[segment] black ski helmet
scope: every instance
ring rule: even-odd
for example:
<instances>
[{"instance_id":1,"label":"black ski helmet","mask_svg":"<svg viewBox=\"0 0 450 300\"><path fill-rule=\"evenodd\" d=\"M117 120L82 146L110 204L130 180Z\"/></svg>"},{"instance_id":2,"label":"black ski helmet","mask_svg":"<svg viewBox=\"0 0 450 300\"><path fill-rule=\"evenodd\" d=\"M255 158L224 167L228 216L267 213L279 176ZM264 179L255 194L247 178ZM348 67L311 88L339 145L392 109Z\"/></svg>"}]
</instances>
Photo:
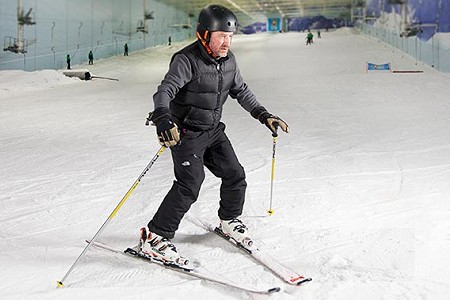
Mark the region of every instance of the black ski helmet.
<instances>
[{"instance_id":1,"label":"black ski helmet","mask_svg":"<svg viewBox=\"0 0 450 300\"><path fill-rule=\"evenodd\" d=\"M202 9L199 15L197 26L197 31L204 40L209 41L209 33L215 31L235 32L237 28L238 24L237 18L232 11L225 7L218 5L208 5ZM207 36L204 36L206 32Z\"/></svg>"}]
</instances>

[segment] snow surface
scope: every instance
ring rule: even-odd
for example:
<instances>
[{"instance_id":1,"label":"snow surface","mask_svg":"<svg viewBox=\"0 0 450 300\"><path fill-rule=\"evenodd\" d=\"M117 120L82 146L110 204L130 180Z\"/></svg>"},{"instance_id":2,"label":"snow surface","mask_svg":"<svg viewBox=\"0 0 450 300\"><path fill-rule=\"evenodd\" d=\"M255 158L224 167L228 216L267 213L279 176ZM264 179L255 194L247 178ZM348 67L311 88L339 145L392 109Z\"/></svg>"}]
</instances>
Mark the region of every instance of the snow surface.
<instances>
[{"instance_id":1,"label":"snow surface","mask_svg":"<svg viewBox=\"0 0 450 300\"><path fill-rule=\"evenodd\" d=\"M89 69L94 75L117 78L120 82L100 79L85 81L65 77L56 71L23 72L17 71L0 71L0 239L0 293L2 299L366 299L447 299L450 292L450 125L449 76L422 65L383 44L345 29L325 33L311 46L306 46L304 33L266 34L235 37L233 48L247 83L269 111L280 116L290 124L291 133L280 135L277 144L273 206L275 214L269 218L266 213L269 205L272 140L270 132L230 98L226 105L223 120L227 125L227 132L247 173L248 191L243 218L262 249L300 273L312 277L313 281L301 287L288 286L252 260L184 218L174 240L180 252L204 268L237 282L260 287L281 286L282 292L271 296L254 295L193 278L96 249L90 249L65 280L66 288L56 288L56 281L61 279L85 247L84 240L92 237L105 221L159 148L153 127L144 126L146 115L153 107L151 98L167 69L171 54L185 45L164 46L95 62ZM157 161L97 240L121 248L137 244L139 229L149 221L173 181L172 165L168 150ZM208 172L199 199L187 214L213 223L217 222L219 180ZM424 70L423 74L395 74L382 71L365 72L365 62L390 63L396 70Z\"/></svg>"}]
</instances>

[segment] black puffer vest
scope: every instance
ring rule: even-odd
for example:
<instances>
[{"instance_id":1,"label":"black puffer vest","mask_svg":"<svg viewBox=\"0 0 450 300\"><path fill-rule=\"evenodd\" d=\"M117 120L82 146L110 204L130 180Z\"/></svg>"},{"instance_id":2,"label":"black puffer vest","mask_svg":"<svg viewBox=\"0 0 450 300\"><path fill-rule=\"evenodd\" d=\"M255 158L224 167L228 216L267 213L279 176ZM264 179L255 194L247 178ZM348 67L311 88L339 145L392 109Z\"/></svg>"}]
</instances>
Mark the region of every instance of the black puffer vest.
<instances>
[{"instance_id":1,"label":"black puffer vest","mask_svg":"<svg viewBox=\"0 0 450 300\"><path fill-rule=\"evenodd\" d=\"M234 55L229 51L228 56L217 61L208 55L200 42L197 41L173 55L183 54L189 59L192 69L192 79L178 92L176 96L170 103L170 111L174 121L184 128L195 131L203 131L215 128L219 124L222 114L222 109L234 80L236 69L236 63Z\"/></svg>"}]
</instances>

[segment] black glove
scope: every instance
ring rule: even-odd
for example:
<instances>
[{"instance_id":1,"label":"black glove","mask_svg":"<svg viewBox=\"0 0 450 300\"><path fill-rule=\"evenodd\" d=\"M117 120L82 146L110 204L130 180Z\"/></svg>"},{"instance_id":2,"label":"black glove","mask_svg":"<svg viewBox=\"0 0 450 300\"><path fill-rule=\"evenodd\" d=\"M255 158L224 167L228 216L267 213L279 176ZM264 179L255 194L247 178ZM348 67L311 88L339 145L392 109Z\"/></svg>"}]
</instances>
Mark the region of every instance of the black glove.
<instances>
[{"instance_id":1,"label":"black glove","mask_svg":"<svg viewBox=\"0 0 450 300\"><path fill-rule=\"evenodd\" d=\"M157 108L154 112L150 114L149 119L156 125L157 133L159 139L159 143L163 146L169 147L174 146L180 141L180 133L178 127L171 119L167 108Z\"/></svg>"},{"instance_id":2,"label":"black glove","mask_svg":"<svg viewBox=\"0 0 450 300\"><path fill-rule=\"evenodd\" d=\"M266 108L261 107L257 107L259 108L254 109L251 114L261 122L261 123L266 125L271 131L274 136L276 136L278 127L280 127L283 131L287 133L289 132L289 128L287 124L280 118L271 114L264 109Z\"/></svg>"}]
</instances>

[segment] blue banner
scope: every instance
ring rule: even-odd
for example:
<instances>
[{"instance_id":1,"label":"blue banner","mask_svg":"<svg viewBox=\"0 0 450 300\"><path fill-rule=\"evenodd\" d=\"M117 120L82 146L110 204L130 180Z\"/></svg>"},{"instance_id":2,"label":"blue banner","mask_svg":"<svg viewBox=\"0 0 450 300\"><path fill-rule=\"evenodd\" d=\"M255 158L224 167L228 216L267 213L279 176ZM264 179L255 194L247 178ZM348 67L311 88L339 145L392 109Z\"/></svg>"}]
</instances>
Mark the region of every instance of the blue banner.
<instances>
[{"instance_id":1,"label":"blue banner","mask_svg":"<svg viewBox=\"0 0 450 300\"><path fill-rule=\"evenodd\" d=\"M279 18L268 18L268 31L277 31L277 32L281 30L281 19Z\"/></svg>"},{"instance_id":2,"label":"blue banner","mask_svg":"<svg viewBox=\"0 0 450 300\"><path fill-rule=\"evenodd\" d=\"M386 70L390 71L391 70L390 65L390 63L381 64L367 63L367 70Z\"/></svg>"}]
</instances>

